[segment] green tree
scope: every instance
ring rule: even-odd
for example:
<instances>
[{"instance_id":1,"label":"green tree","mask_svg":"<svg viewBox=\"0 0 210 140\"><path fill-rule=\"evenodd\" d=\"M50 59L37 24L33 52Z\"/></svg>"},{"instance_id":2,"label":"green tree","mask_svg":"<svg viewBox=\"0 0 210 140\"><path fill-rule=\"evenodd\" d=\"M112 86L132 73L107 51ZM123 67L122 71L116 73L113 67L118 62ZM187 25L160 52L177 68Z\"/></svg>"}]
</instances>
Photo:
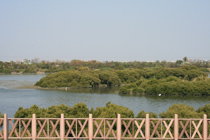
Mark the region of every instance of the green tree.
<instances>
[{"instance_id":1,"label":"green tree","mask_svg":"<svg viewBox=\"0 0 210 140\"><path fill-rule=\"evenodd\" d=\"M157 118L157 114L153 112L146 112L144 110L140 111L137 115L136 118L146 118L146 114L149 114L149 117L152 118Z\"/></svg>"},{"instance_id":2,"label":"green tree","mask_svg":"<svg viewBox=\"0 0 210 140\"><path fill-rule=\"evenodd\" d=\"M210 104L207 104L202 107L199 107L196 111L197 113L206 114L209 118L210 116Z\"/></svg>"},{"instance_id":3,"label":"green tree","mask_svg":"<svg viewBox=\"0 0 210 140\"><path fill-rule=\"evenodd\" d=\"M184 62L182 60L178 60L177 59L176 64L182 64Z\"/></svg>"},{"instance_id":4,"label":"green tree","mask_svg":"<svg viewBox=\"0 0 210 140\"><path fill-rule=\"evenodd\" d=\"M78 103L74 105L72 109L72 114L71 115L76 118L85 118L89 117L89 114L90 112L86 104L82 103Z\"/></svg>"},{"instance_id":5,"label":"green tree","mask_svg":"<svg viewBox=\"0 0 210 140\"><path fill-rule=\"evenodd\" d=\"M178 114L178 117L181 118L202 118L202 113L197 113L195 109L192 107L188 105L182 104L174 104L168 108L166 112L163 112L159 114L161 118L174 118L174 114Z\"/></svg>"},{"instance_id":6,"label":"green tree","mask_svg":"<svg viewBox=\"0 0 210 140\"><path fill-rule=\"evenodd\" d=\"M115 104L111 104L111 102L107 102L105 107L97 107L95 111L93 111L93 117L100 118L117 118L117 114L121 114L121 118L133 118L134 116L134 112L128 108L123 106L120 106Z\"/></svg>"}]
</instances>

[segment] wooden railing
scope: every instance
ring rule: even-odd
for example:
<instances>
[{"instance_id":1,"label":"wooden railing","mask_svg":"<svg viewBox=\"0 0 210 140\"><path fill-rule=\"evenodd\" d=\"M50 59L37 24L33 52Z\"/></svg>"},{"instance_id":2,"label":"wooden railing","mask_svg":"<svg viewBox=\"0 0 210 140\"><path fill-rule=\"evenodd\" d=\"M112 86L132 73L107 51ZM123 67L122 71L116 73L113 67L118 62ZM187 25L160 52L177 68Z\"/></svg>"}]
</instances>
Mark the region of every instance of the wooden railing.
<instances>
[{"instance_id":1,"label":"wooden railing","mask_svg":"<svg viewBox=\"0 0 210 140\"><path fill-rule=\"evenodd\" d=\"M1 129L0 134L0 138L5 140L10 139L63 139L119 139L159 139L176 139L174 140L183 139L201 139L205 140L210 139L210 121L204 113L203 119L186 119L178 118L178 114L175 114L174 118L149 118L149 114L146 114L146 118L121 118L119 113L117 118L92 118L92 114L89 115L89 118L65 118L63 113L60 118L36 118L36 114L33 114L32 118L9 118L5 113L4 118L0 118L0 123Z\"/></svg>"}]
</instances>

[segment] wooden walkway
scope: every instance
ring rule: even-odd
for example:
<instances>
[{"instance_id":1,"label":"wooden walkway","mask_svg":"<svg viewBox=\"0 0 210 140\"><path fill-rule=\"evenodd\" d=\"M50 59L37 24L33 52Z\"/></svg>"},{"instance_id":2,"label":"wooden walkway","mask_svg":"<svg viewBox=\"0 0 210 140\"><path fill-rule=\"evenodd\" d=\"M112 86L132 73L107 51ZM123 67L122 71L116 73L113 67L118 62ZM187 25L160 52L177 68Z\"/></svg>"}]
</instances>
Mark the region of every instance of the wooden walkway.
<instances>
[{"instance_id":1,"label":"wooden walkway","mask_svg":"<svg viewBox=\"0 0 210 140\"><path fill-rule=\"evenodd\" d=\"M36 115L34 113L32 118L8 118L7 114L4 114L4 118L0 118L0 123L1 129L0 134L0 138L5 140L10 139L63 139L105 139L148 139L176 139L174 140L183 139L189 140L194 139L201 139L205 140L210 139L210 121L204 113L203 119L188 119L178 118L177 114L174 115L174 118L149 118L149 114L146 115L145 118L121 118L119 113L117 118L92 118L92 114L89 114L89 118L64 118L64 115L62 113L60 118L36 118Z\"/></svg>"}]
</instances>

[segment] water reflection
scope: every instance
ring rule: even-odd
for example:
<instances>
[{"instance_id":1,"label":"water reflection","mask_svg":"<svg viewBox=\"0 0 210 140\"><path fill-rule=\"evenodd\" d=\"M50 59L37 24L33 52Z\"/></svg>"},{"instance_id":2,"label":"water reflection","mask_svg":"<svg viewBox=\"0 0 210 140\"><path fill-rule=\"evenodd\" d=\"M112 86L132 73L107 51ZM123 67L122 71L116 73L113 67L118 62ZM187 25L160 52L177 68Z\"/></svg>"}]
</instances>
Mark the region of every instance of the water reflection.
<instances>
[{"instance_id":1,"label":"water reflection","mask_svg":"<svg viewBox=\"0 0 210 140\"><path fill-rule=\"evenodd\" d=\"M101 93L99 94L109 93L113 94L116 93L117 94L119 90L120 87L116 86L111 86L113 87L102 87L98 88L100 87L92 88L87 88L75 89L71 89L65 90L66 89L62 90L65 91L73 93Z\"/></svg>"}]
</instances>

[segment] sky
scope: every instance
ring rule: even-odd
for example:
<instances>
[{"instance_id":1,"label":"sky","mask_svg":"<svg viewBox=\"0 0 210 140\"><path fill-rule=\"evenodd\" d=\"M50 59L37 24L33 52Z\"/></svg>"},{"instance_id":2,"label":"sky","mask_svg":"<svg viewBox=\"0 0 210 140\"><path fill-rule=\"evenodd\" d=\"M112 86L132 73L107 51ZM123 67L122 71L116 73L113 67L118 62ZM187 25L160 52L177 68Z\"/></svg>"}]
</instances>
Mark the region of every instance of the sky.
<instances>
[{"instance_id":1,"label":"sky","mask_svg":"<svg viewBox=\"0 0 210 140\"><path fill-rule=\"evenodd\" d=\"M70 61L74 59L84 60L115 61L154 61L158 60L175 61L181 59L185 56L192 59L210 60L210 0L17 0L0 0L0 61L9 61L39 58L42 60L53 60L57 59L61 60Z\"/></svg>"}]
</instances>

